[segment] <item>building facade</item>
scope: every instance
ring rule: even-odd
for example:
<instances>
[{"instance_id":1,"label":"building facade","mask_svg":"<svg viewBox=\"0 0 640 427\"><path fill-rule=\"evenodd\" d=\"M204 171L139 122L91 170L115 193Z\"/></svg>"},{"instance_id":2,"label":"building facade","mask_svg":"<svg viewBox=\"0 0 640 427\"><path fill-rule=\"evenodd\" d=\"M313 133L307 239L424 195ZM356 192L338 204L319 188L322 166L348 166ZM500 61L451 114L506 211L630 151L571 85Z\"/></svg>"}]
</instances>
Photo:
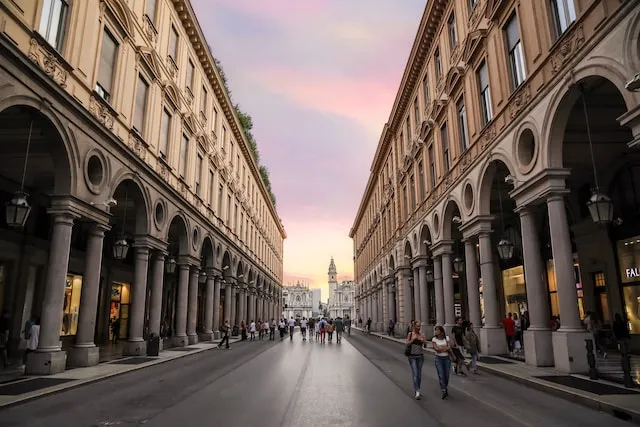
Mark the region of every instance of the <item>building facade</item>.
<instances>
[{"instance_id":1,"label":"building facade","mask_svg":"<svg viewBox=\"0 0 640 427\"><path fill-rule=\"evenodd\" d=\"M313 301L313 294L307 285L302 284L298 282L298 283L292 286L285 286L283 294L284 304L284 308L283 315L285 319L293 318L296 320L302 319L304 317L308 319L313 316L313 309L312 305Z\"/></svg>"},{"instance_id":2,"label":"building facade","mask_svg":"<svg viewBox=\"0 0 640 427\"><path fill-rule=\"evenodd\" d=\"M530 2L511 0L434 0L427 3L397 96L377 147L367 186L350 234L353 239L358 306L363 318L371 317L379 328L392 317L403 331L412 319L420 320L428 332L435 323L451 329L457 311L480 328L481 350L488 355L508 352L501 321L506 313L528 314L531 326L524 335L526 362L538 366L553 366L565 372L587 371L585 332L581 319L588 310L610 325L615 313L625 316L632 334L632 349L640 348L640 278L635 273L640 257L638 215L640 116L640 94L627 84L640 70L640 3L632 1L604 0L550 0ZM549 327L554 316L560 316L560 329L552 331Z\"/></svg>"},{"instance_id":3,"label":"building facade","mask_svg":"<svg viewBox=\"0 0 640 427\"><path fill-rule=\"evenodd\" d=\"M66 365L86 366L98 363L98 345L112 338L111 322L119 320L125 355L144 354L148 334L162 334L165 345L181 346L214 337L225 318L233 324L248 318L273 316L280 311L284 229L269 196L189 0L149 0L133 1L1 0L0 5L0 135L0 180L6 220L0 227L0 305L10 313L12 348L19 347L22 327L30 316L42 317L39 348L28 356L26 373L47 374L63 371Z\"/></svg>"},{"instance_id":4,"label":"building facade","mask_svg":"<svg viewBox=\"0 0 640 427\"><path fill-rule=\"evenodd\" d=\"M321 315L322 313L321 308L320 310L321 298L322 290L319 288L313 288L312 290L311 288L312 298L312 315L313 317L317 317Z\"/></svg>"},{"instance_id":5,"label":"building facade","mask_svg":"<svg viewBox=\"0 0 640 427\"><path fill-rule=\"evenodd\" d=\"M333 258L332 256L328 271L328 284L329 290L328 309L329 317L334 318L340 317L345 318L348 316L351 320L355 318L355 289L354 282L349 280L338 283L337 278L337 269Z\"/></svg>"}]
</instances>

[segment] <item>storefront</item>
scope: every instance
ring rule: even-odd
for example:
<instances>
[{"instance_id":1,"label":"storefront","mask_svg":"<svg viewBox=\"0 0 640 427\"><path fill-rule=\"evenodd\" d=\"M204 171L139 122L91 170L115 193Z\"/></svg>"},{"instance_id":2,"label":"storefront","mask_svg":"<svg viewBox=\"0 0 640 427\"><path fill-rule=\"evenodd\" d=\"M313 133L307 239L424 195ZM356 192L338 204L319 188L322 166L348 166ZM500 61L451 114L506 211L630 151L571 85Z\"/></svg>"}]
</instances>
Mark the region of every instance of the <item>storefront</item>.
<instances>
[{"instance_id":1,"label":"storefront","mask_svg":"<svg viewBox=\"0 0 640 427\"><path fill-rule=\"evenodd\" d=\"M550 306L551 316L562 316L560 315L557 291L557 285L553 260L547 260L546 263L547 278ZM583 300L583 287L579 264L578 264L576 255L574 255L574 274L576 290L580 319L584 319L585 315L585 312ZM562 322L562 318L560 317L560 323Z\"/></svg>"},{"instance_id":2,"label":"storefront","mask_svg":"<svg viewBox=\"0 0 640 427\"><path fill-rule=\"evenodd\" d=\"M524 267L521 265L515 267L509 268L502 271L502 279L505 304L505 313L511 313L518 314L519 317L526 311L528 311L526 289L524 273Z\"/></svg>"},{"instance_id":3,"label":"storefront","mask_svg":"<svg viewBox=\"0 0 640 427\"><path fill-rule=\"evenodd\" d=\"M630 238L618 241L616 245L623 296L623 301L628 322L629 329L631 334L640 334L640 235Z\"/></svg>"},{"instance_id":4,"label":"storefront","mask_svg":"<svg viewBox=\"0 0 640 427\"><path fill-rule=\"evenodd\" d=\"M61 328L60 336L69 336L76 335L77 331L79 317L80 299L82 287L82 276L80 275L68 274L65 282L64 297Z\"/></svg>"},{"instance_id":5,"label":"storefront","mask_svg":"<svg viewBox=\"0 0 640 427\"><path fill-rule=\"evenodd\" d=\"M110 319L111 327L109 331L109 338L112 342L114 338L114 330L118 330L118 339L123 340L127 338L128 330L128 324L130 308L130 284L119 282L113 282L111 286ZM113 325L117 325L115 329Z\"/></svg>"}]
</instances>

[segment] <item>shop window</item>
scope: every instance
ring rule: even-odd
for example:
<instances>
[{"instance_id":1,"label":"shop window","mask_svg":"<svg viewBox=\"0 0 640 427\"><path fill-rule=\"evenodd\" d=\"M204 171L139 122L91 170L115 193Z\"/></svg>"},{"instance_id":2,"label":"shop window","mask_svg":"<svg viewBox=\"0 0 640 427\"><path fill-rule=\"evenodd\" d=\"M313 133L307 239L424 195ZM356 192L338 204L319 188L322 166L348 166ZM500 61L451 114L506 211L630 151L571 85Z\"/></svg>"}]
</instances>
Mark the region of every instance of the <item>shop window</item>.
<instances>
[{"instance_id":1,"label":"shop window","mask_svg":"<svg viewBox=\"0 0 640 427\"><path fill-rule=\"evenodd\" d=\"M595 292L597 308L597 313L601 321L605 323L610 323L610 315L608 303L608 299L605 276L603 272L594 272L593 275L593 282L595 286Z\"/></svg>"},{"instance_id":2,"label":"shop window","mask_svg":"<svg viewBox=\"0 0 640 427\"><path fill-rule=\"evenodd\" d=\"M522 265L511 268L502 271L502 279L505 301L505 313L516 313L520 315L528 310L525 280L524 273L524 269Z\"/></svg>"},{"instance_id":3,"label":"shop window","mask_svg":"<svg viewBox=\"0 0 640 427\"><path fill-rule=\"evenodd\" d=\"M624 301L626 316L628 320L630 333L635 334L640 334L640 236L635 236L617 242L616 246L619 264L620 277L623 287Z\"/></svg>"},{"instance_id":4,"label":"shop window","mask_svg":"<svg viewBox=\"0 0 640 427\"><path fill-rule=\"evenodd\" d=\"M553 260L547 260L547 276L551 313L552 316L559 316L562 323L562 318L559 307L557 292L557 284L555 276L555 271L553 263ZM576 295L580 318L584 319L585 316L583 302L583 289L579 266L579 264L574 262L574 274L576 286Z\"/></svg>"},{"instance_id":5,"label":"shop window","mask_svg":"<svg viewBox=\"0 0 640 427\"><path fill-rule=\"evenodd\" d=\"M66 336L75 335L77 331L79 311L81 290L82 286L82 276L68 274L65 283L63 308L62 315L61 336Z\"/></svg>"},{"instance_id":6,"label":"shop window","mask_svg":"<svg viewBox=\"0 0 640 427\"><path fill-rule=\"evenodd\" d=\"M130 304L130 284L127 283L113 282L111 290L110 319L111 328L109 334L110 340L114 342L114 333L117 333L117 339L126 339L128 334L128 324Z\"/></svg>"}]
</instances>

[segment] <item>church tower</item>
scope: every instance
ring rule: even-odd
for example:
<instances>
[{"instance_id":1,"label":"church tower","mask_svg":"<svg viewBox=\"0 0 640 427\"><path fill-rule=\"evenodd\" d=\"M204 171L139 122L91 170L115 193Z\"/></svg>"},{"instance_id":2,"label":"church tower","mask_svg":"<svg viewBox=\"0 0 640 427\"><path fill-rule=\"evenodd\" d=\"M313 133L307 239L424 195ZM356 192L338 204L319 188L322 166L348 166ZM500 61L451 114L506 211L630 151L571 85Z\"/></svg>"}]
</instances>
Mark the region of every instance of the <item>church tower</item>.
<instances>
[{"instance_id":1,"label":"church tower","mask_svg":"<svg viewBox=\"0 0 640 427\"><path fill-rule=\"evenodd\" d=\"M331 259L328 272L328 278L329 290L330 298L332 298L334 294L334 292L337 287L338 282L337 281L337 270L334 261L333 257L331 257Z\"/></svg>"}]
</instances>

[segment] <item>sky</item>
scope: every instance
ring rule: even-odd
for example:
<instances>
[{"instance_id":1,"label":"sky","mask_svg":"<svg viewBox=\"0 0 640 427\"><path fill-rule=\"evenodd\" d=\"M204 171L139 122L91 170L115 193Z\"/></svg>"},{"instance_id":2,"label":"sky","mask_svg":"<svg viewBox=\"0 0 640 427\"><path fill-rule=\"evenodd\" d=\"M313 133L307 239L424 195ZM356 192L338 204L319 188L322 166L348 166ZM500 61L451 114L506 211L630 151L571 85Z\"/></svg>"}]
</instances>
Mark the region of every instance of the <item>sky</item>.
<instances>
[{"instance_id":1,"label":"sky","mask_svg":"<svg viewBox=\"0 0 640 427\"><path fill-rule=\"evenodd\" d=\"M283 222L287 235L284 245L284 285L300 281L322 290L322 300L328 299L327 272L331 256L335 259L339 281L353 279L353 242L348 236L369 176L370 168L383 127L389 116L425 5L426 0L191 0L199 21L215 57L221 61L235 102L252 117L261 161L269 170L273 190L277 199L277 211Z\"/></svg>"}]
</instances>

